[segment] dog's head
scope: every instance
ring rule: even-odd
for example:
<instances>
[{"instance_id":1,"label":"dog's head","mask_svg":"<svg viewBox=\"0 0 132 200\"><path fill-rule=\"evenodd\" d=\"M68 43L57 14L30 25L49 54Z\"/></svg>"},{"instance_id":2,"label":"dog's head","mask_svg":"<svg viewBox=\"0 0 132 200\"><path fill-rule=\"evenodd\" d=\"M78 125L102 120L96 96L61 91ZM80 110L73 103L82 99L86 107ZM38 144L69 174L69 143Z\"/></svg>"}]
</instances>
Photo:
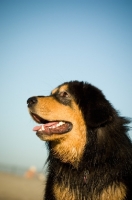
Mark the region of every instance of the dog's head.
<instances>
[{"instance_id":1,"label":"dog's head","mask_svg":"<svg viewBox=\"0 0 132 200\"><path fill-rule=\"evenodd\" d=\"M105 124L111 122L114 116L113 117L114 110L110 104L105 98L101 91L95 87L90 84L82 82L74 81L70 81L72 82L67 82L59 86L53 90L49 96L35 96L28 99L27 101L29 112L32 117L36 122L41 124L33 129L36 133L42 140L51 142L55 153L60 155L64 154L63 159L64 161L67 160L68 151L71 152L73 159L79 159L82 154L85 147L88 133L89 129L97 129L98 127L105 126Z\"/></svg>"},{"instance_id":2,"label":"dog's head","mask_svg":"<svg viewBox=\"0 0 132 200\"><path fill-rule=\"evenodd\" d=\"M41 125L34 128L34 131L37 131L37 135L38 135L44 140L51 140L59 137L64 137L64 135L71 132L75 133L75 129L79 129L83 127L83 129L98 127L112 120L112 112L113 114L112 108L100 90L90 84L82 82L74 81L70 81L72 82L67 82L61 85L56 88L51 92L50 96L35 96L28 99L27 102L30 114L35 121Z\"/></svg>"}]
</instances>

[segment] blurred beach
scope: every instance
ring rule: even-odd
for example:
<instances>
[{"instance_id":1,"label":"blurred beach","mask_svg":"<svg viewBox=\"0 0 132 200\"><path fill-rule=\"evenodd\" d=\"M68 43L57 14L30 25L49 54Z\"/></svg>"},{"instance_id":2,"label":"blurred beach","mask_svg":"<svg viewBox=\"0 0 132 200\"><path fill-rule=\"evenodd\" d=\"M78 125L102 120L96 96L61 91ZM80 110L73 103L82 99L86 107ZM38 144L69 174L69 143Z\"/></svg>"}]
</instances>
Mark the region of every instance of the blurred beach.
<instances>
[{"instance_id":1,"label":"blurred beach","mask_svg":"<svg viewBox=\"0 0 132 200\"><path fill-rule=\"evenodd\" d=\"M37 177L28 178L24 176L20 175L13 174L5 172L0 172L0 200L42 200L43 198L45 183L44 179L40 179Z\"/></svg>"}]
</instances>

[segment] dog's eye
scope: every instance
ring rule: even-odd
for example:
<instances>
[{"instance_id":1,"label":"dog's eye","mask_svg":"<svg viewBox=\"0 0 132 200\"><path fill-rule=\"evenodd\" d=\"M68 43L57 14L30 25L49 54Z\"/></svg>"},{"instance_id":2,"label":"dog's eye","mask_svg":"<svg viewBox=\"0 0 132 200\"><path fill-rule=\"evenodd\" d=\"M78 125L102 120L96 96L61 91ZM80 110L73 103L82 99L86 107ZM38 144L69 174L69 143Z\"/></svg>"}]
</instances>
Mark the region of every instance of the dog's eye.
<instances>
[{"instance_id":1,"label":"dog's eye","mask_svg":"<svg viewBox=\"0 0 132 200\"><path fill-rule=\"evenodd\" d=\"M71 96L67 93L69 92L64 91L59 93L60 97L66 97L66 98Z\"/></svg>"},{"instance_id":2,"label":"dog's eye","mask_svg":"<svg viewBox=\"0 0 132 200\"><path fill-rule=\"evenodd\" d=\"M71 95L66 91L61 91L57 94L55 95L57 96L55 96L57 100L61 103L65 105L70 105L71 99Z\"/></svg>"}]
</instances>

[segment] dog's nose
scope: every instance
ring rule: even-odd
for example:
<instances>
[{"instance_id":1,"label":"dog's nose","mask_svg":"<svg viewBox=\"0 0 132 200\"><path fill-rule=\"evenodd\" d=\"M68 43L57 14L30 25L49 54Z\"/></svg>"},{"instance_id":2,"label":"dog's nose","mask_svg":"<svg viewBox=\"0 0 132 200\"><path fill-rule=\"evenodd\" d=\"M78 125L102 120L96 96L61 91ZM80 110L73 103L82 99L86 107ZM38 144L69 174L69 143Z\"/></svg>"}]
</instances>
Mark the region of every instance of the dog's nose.
<instances>
[{"instance_id":1,"label":"dog's nose","mask_svg":"<svg viewBox=\"0 0 132 200\"><path fill-rule=\"evenodd\" d=\"M30 97L27 101L28 107L30 107L34 104L37 103L37 97L33 96L34 97Z\"/></svg>"}]
</instances>

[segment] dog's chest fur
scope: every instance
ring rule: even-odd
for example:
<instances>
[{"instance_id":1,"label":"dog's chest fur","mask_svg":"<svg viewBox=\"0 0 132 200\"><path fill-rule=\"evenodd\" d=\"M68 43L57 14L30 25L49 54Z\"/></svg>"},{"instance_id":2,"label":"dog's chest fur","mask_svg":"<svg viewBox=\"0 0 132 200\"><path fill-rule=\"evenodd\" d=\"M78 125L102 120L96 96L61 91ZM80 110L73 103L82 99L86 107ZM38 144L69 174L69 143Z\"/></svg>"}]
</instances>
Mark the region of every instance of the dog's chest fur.
<instances>
[{"instance_id":1,"label":"dog's chest fur","mask_svg":"<svg viewBox=\"0 0 132 200\"><path fill-rule=\"evenodd\" d=\"M50 177L49 177L52 187L53 196L55 197L55 200L64 200L62 199L71 200L116 200L118 199L123 200L125 196L126 190L125 186L122 184L115 185L117 184L113 183L109 186L108 186L105 181L101 181L105 178L104 177L100 177L100 181L99 182L96 178L96 182L94 176L96 176L92 171L91 174L88 170L84 169L78 171L78 170L71 167L70 165L66 164L62 164L58 162L59 163L54 164L54 170L52 167L50 170ZM104 185L107 185L105 189Z\"/></svg>"},{"instance_id":2,"label":"dog's chest fur","mask_svg":"<svg viewBox=\"0 0 132 200\"><path fill-rule=\"evenodd\" d=\"M79 172L75 169L70 166L71 165L65 164L64 165L56 169L53 174L53 192L57 200L67 199L70 200L84 199L85 200L85 196L84 194L87 194L87 188L89 172L85 170L83 171L79 171ZM83 197L82 195L83 194Z\"/></svg>"}]
</instances>

